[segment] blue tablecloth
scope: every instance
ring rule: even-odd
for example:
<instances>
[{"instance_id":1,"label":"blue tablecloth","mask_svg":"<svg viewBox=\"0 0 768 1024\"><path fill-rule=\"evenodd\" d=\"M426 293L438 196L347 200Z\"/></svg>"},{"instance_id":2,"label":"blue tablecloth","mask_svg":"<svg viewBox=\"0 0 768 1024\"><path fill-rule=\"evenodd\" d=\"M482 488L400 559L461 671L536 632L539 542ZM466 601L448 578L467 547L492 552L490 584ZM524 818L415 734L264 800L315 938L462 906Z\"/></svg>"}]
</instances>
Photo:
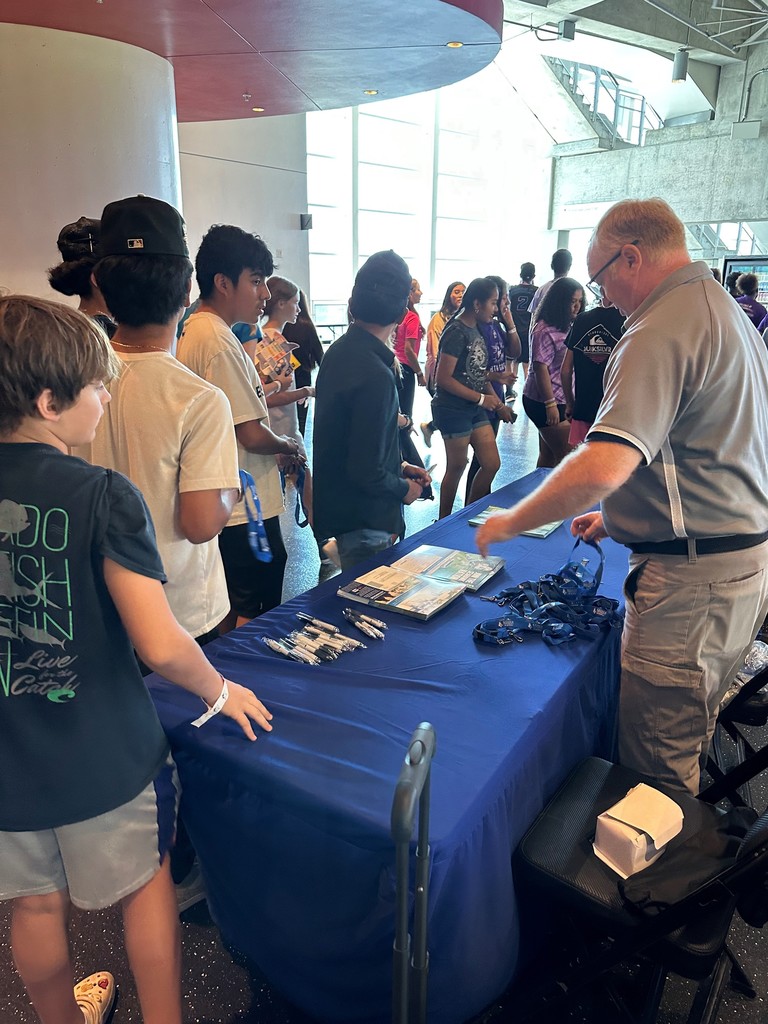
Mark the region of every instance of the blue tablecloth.
<instances>
[{"instance_id":1,"label":"blue tablecloth","mask_svg":"<svg viewBox=\"0 0 768 1024\"><path fill-rule=\"evenodd\" d=\"M475 595L464 595L426 624L387 612L388 638L319 668L288 662L259 644L261 635L282 636L297 625L296 611L308 611L364 639L342 619L337 577L205 648L222 673L253 688L274 714L274 731L249 744L235 725L219 715L199 731L188 724L200 712L199 700L155 677L149 679L160 717L171 741L184 788L183 814L202 864L212 913L225 938L255 961L272 984L311 1016L328 1021L385 1024L390 1015L394 879L394 852L388 829L393 787L413 728L425 719L434 725L438 741L432 782L429 1010L432 1024L458 1024L480 1010L502 990L514 974L519 944L510 857L522 834L571 767L588 753L612 753L620 637L615 630L595 643L580 640L552 649L533 636L504 648L475 644L472 625L499 612ZM565 524L547 539L518 538L497 548L507 565L483 590L484 594L561 567L574 544ZM487 504L510 505L539 483L545 471L538 471L410 538L378 561L389 562L422 542L475 551L469 517ZM606 567L601 593L619 598L627 561L625 549L605 541Z\"/></svg>"}]
</instances>

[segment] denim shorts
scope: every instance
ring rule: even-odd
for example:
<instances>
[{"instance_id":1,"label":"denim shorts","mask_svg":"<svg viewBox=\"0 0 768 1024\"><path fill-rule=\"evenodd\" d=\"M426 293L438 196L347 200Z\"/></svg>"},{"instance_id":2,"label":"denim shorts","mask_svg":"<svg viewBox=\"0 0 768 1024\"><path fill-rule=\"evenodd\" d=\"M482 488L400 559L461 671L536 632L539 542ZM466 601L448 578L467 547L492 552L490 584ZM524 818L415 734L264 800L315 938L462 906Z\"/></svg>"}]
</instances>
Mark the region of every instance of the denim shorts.
<instances>
[{"instance_id":1,"label":"denim shorts","mask_svg":"<svg viewBox=\"0 0 768 1024\"><path fill-rule=\"evenodd\" d=\"M433 420L437 428L445 439L469 437L473 430L484 425L490 425L490 420L485 410L479 405L469 402L465 403L466 408L455 408L437 404L433 400L432 405Z\"/></svg>"}]
</instances>

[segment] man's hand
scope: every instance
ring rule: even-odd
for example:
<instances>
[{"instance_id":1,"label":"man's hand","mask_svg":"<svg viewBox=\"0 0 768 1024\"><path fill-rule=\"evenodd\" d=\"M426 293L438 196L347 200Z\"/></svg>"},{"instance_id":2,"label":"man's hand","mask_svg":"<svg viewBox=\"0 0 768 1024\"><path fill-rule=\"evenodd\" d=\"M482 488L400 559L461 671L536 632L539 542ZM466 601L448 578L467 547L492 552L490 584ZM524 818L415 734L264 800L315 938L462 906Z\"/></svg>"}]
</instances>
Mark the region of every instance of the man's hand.
<instances>
[{"instance_id":1,"label":"man's hand","mask_svg":"<svg viewBox=\"0 0 768 1024\"><path fill-rule=\"evenodd\" d=\"M273 716L255 695L252 691L237 683L227 680L227 686L229 695L221 710L221 714L235 720L248 738L253 741L257 738L250 721L257 723L264 731L272 731L271 720Z\"/></svg>"},{"instance_id":2,"label":"man's hand","mask_svg":"<svg viewBox=\"0 0 768 1024\"><path fill-rule=\"evenodd\" d=\"M408 491L402 500L405 505L409 505L420 498L422 497L423 485L413 479L408 479Z\"/></svg>"},{"instance_id":3,"label":"man's hand","mask_svg":"<svg viewBox=\"0 0 768 1024\"><path fill-rule=\"evenodd\" d=\"M289 474L297 473L299 468L306 468L307 464L307 458L298 453L287 455L279 454L275 456L278 468Z\"/></svg>"},{"instance_id":4,"label":"man's hand","mask_svg":"<svg viewBox=\"0 0 768 1024\"><path fill-rule=\"evenodd\" d=\"M573 536L582 538L588 541L598 542L608 537L603 522L603 517L601 512L589 512L574 518L571 524L571 532Z\"/></svg>"},{"instance_id":5,"label":"man's hand","mask_svg":"<svg viewBox=\"0 0 768 1024\"><path fill-rule=\"evenodd\" d=\"M427 470L421 467L410 464L404 462L401 468L402 474L405 479L418 482L421 487L428 486L431 482L431 477Z\"/></svg>"},{"instance_id":6,"label":"man's hand","mask_svg":"<svg viewBox=\"0 0 768 1024\"><path fill-rule=\"evenodd\" d=\"M478 550L483 557L487 557L490 545L511 539L518 533L508 525L510 517L505 513L500 513L490 517L486 522L478 527L476 531L476 542Z\"/></svg>"},{"instance_id":7,"label":"man's hand","mask_svg":"<svg viewBox=\"0 0 768 1024\"><path fill-rule=\"evenodd\" d=\"M417 381L418 385L422 387L426 387L426 381L425 377L423 373L419 372L417 375Z\"/></svg>"}]
</instances>

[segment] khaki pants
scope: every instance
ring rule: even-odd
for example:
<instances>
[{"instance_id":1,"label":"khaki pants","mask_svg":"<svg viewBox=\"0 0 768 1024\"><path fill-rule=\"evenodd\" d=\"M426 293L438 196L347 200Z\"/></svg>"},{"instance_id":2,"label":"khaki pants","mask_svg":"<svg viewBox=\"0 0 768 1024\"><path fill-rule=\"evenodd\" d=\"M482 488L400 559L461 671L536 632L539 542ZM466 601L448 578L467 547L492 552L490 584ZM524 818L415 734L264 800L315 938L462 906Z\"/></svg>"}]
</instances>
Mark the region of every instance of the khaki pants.
<instances>
[{"instance_id":1,"label":"khaki pants","mask_svg":"<svg viewBox=\"0 0 768 1024\"><path fill-rule=\"evenodd\" d=\"M745 550L694 557L662 555L630 555L630 572L625 582L626 614L622 643L622 664L619 721L619 763L694 795L699 791L700 764L706 759L721 699L739 668L768 609L768 542Z\"/></svg>"}]
</instances>

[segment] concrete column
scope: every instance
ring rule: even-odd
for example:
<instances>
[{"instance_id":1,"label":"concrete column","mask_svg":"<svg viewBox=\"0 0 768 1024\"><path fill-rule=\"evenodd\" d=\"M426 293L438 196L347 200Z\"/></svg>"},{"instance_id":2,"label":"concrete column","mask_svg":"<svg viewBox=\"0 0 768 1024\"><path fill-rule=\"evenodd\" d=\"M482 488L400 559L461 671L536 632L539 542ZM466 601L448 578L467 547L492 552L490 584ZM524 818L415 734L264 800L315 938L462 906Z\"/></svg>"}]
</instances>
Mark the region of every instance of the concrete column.
<instances>
[{"instance_id":1,"label":"concrete column","mask_svg":"<svg viewBox=\"0 0 768 1024\"><path fill-rule=\"evenodd\" d=\"M55 241L61 227L83 215L98 218L107 202L140 192L180 205L180 185L173 70L164 58L127 44L81 34L0 23L0 96L0 137L3 143L0 164L0 238L2 242L0 285L2 289L62 299L47 285L46 270L60 260Z\"/></svg>"}]
</instances>

